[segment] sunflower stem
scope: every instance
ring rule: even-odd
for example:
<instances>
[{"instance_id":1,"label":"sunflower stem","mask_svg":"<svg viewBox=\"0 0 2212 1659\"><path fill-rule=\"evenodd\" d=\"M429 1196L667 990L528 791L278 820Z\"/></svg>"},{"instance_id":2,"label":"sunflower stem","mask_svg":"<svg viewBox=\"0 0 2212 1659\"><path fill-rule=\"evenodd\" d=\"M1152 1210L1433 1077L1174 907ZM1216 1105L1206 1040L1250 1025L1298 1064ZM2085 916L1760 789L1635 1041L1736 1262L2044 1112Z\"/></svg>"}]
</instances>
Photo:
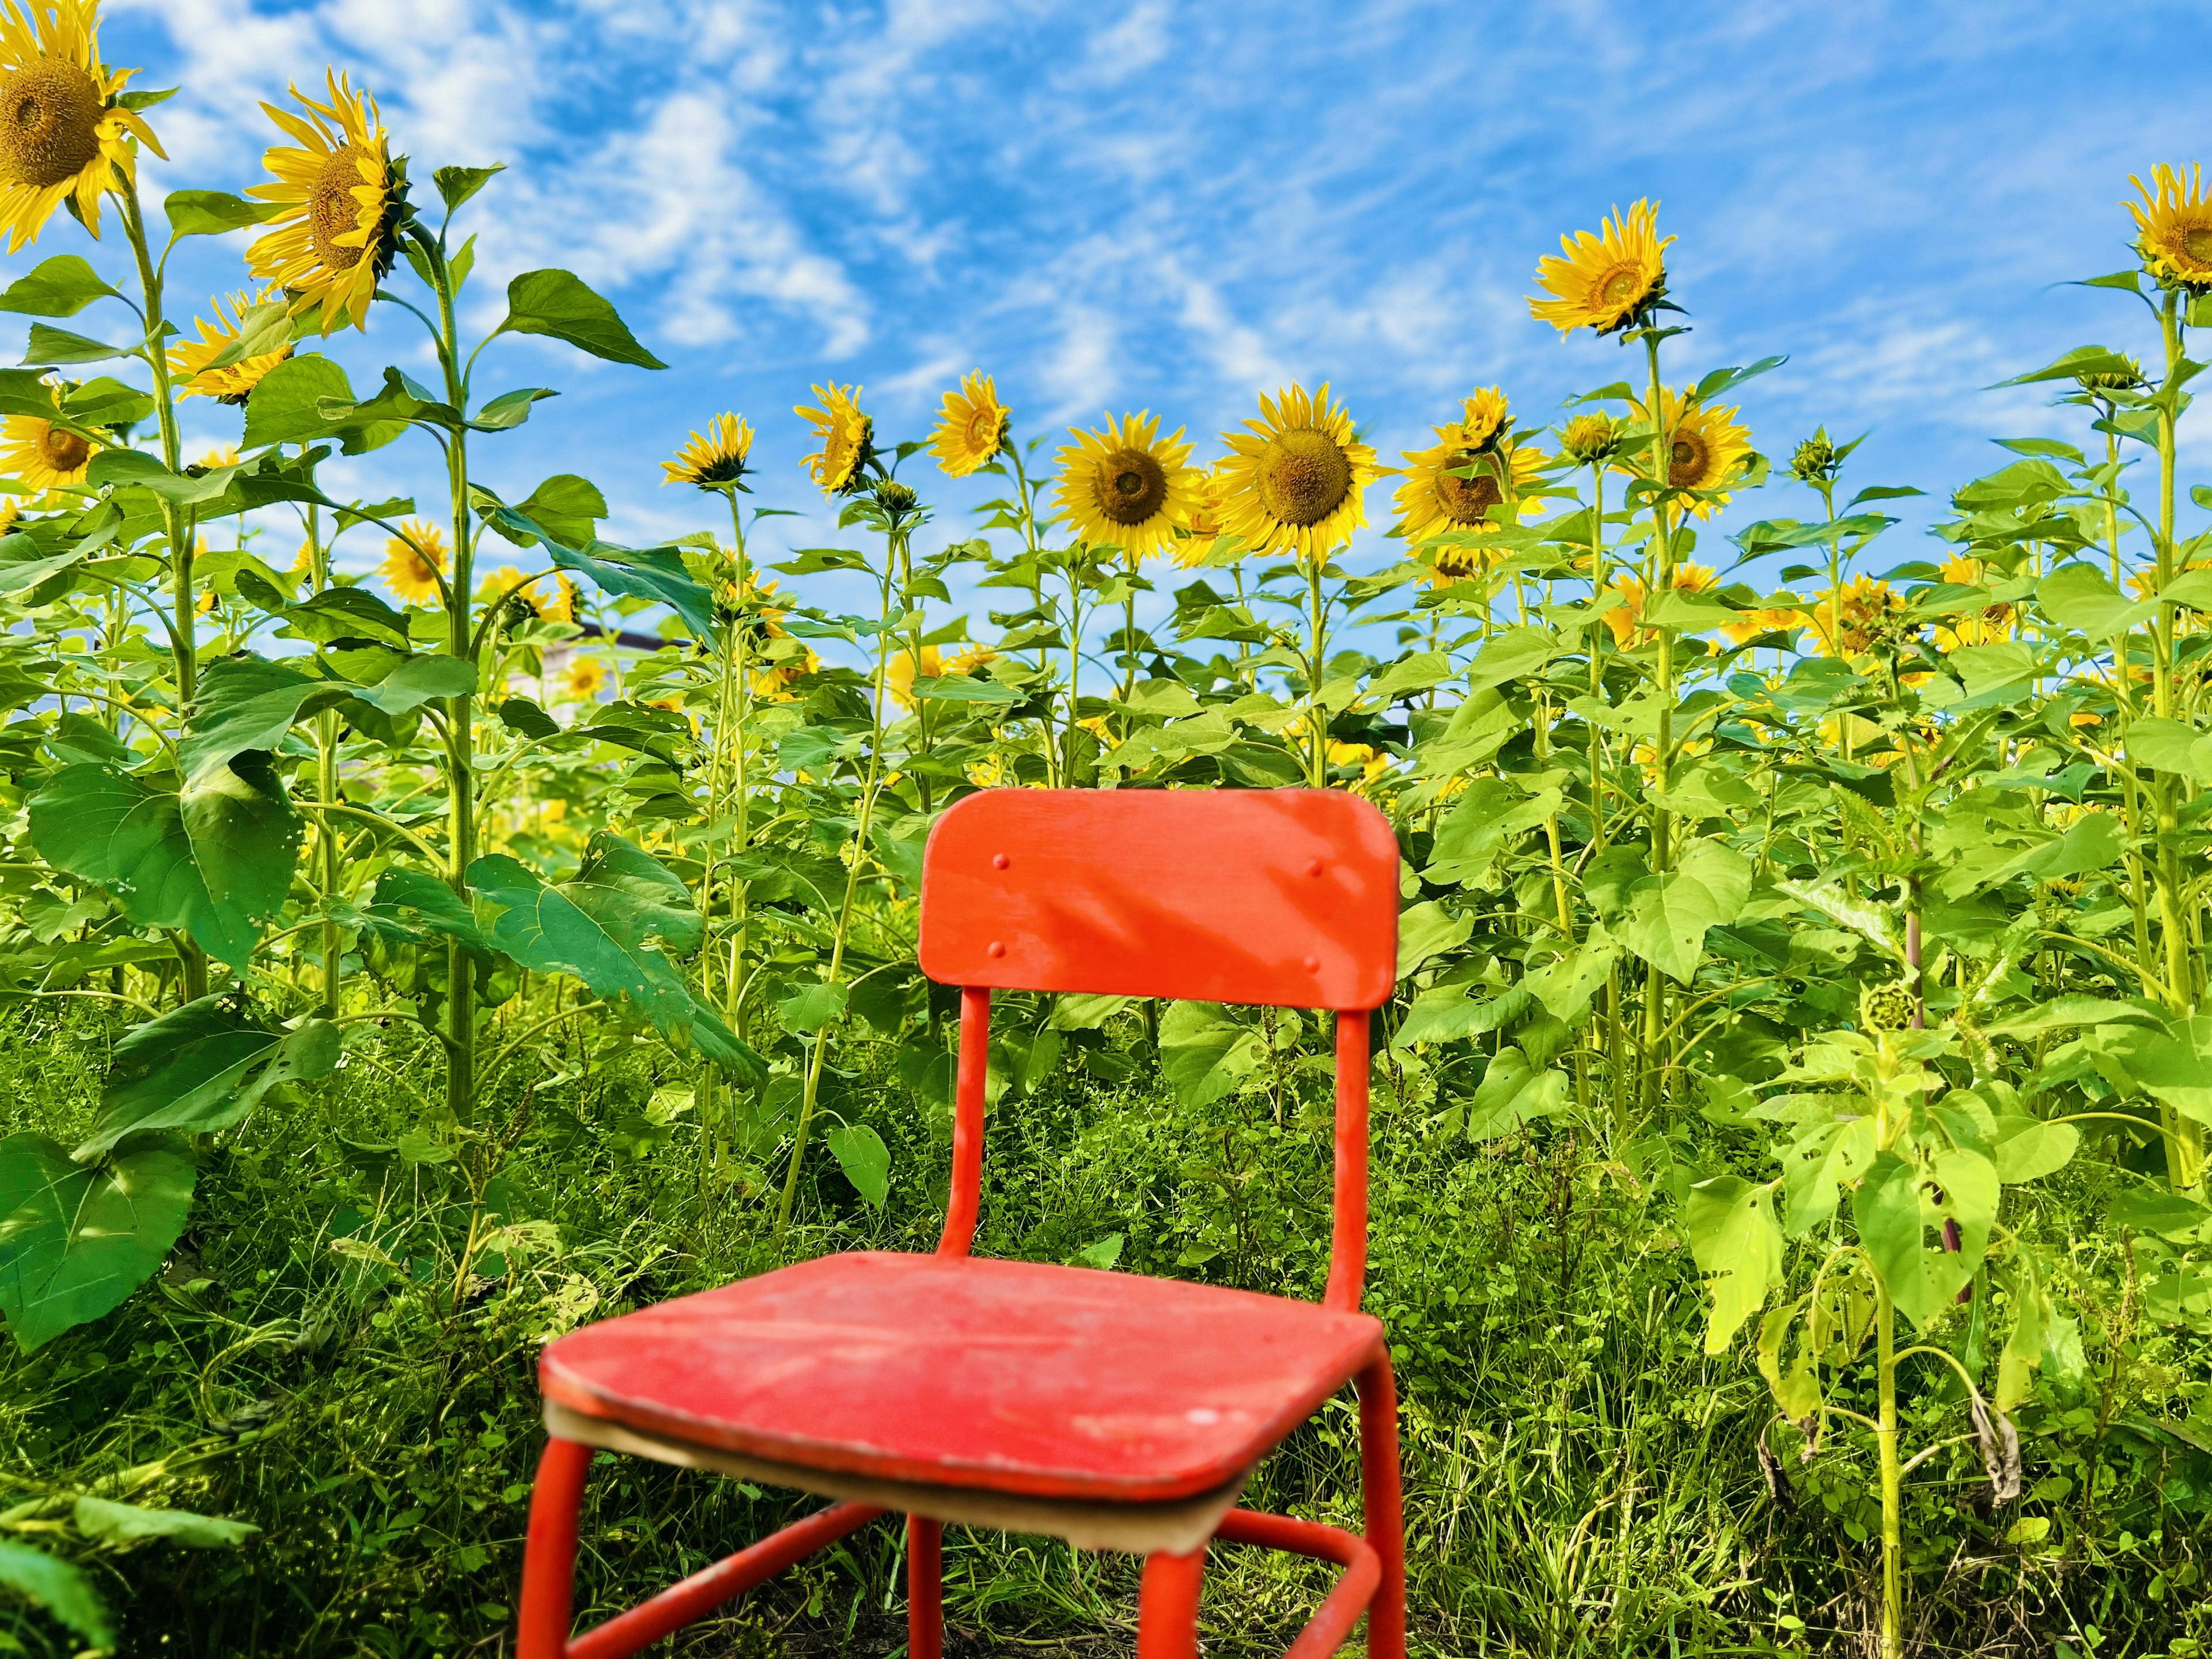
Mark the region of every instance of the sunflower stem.
<instances>
[{"instance_id":1,"label":"sunflower stem","mask_svg":"<svg viewBox=\"0 0 2212 1659\"><path fill-rule=\"evenodd\" d=\"M1654 557L1647 598L1669 591L1673 579L1673 552L1668 511L1662 495L1670 478L1671 443L1665 417L1657 331L1644 330L1650 389L1649 410L1652 423L1651 462L1655 495L1652 504ZM1655 748L1655 800L1651 815L1652 872L1663 876L1671 869L1671 816L1663 803L1669 783L1673 715L1675 694L1673 629L1657 629L1657 722ZM1661 1049L1665 1027L1666 974L1656 963L1648 964L1644 1024L1643 1103L1647 1113L1656 1113L1663 1092L1667 1066Z\"/></svg>"},{"instance_id":2,"label":"sunflower stem","mask_svg":"<svg viewBox=\"0 0 2212 1659\"><path fill-rule=\"evenodd\" d=\"M134 169L125 188L118 191L128 241L136 262L144 301L145 350L154 384L156 416L164 465L173 472L181 470L181 444L175 411L175 395L167 352L162 277L150 254ZM171 560L173 624L171 631L174 678L180 717L187 717L197 694L197 597L192 573L196 519L186 510L164 499L161 511ZM207 994L207 954L187 936L179 937L184 1000L191 1001Z\"/></svg>"}]
</instances>

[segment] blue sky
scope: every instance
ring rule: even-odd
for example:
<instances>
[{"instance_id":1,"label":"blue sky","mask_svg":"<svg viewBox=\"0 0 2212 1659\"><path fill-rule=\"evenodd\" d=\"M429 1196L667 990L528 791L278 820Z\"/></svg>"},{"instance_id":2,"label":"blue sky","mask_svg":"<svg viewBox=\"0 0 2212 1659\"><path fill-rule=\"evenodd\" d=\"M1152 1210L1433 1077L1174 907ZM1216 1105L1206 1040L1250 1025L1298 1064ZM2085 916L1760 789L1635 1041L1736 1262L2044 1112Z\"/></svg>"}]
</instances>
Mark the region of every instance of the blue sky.
<instances>
[{"instance_id":1,"label":"blue sky","mask_svg":"<svg viewBox=\"0 0 2212 1659\"><path fill-rule=\"evenodd\" d=\"M510 164L482 201L477 305L487 325L514 270L562 263L609 294L671 369L650 374L525 341L483 383L562 386L521 432L482 447L485 477L515 491L557 470L586 472L616 506L608 535L632 542L717 525L715 501L658 485L658 462L708 416L733 408L754 421L762 504L814 509L793 405L813 380L860 381L883 437L924 436L941 390L971 367L994 372L1024 435L1140 407L1188 427L1208 460L1218 433L1285 379L1331 380L1389 460L1478 385L1503 383L1524 427L1557 420L1562 398L1632 368L1613 343L1558 337L1526 311L1535 259L1615 204L1656 197L1692 334L1668 347L1680 377L1778 351L1793 360L1743 394L1756 441L1781 459L1814 426L1870 434L1853 476L1942 492L2008 459L1987 438L2069 430L2037 394L1980 389L2090 340L2139 350L2148 340L2131 301L2059 285L2128 264L2127 174L2201 155L2203 65L2212 59L2212 11L2200 5L1430 3L1018 3L945 0L838 4L356 0L289 6L231 0L107 0L106 55L184 93L153 112L173 161L148 167L153 190L252 183L271 131L255 103L335 64L372 88L418 180L442 162ZM353 465L363 495L437 489L434 459L399 445ZM237 236L179 258L176 308L240 284ZM351 362L420 358L402 315L336 349ZM951 535L981 490L921 478ZM231 412L192 404L194 441L234 437ZM1761 516L1806 512L1810 498L1787 484L1753 498ZM771 536L806 545L823 526L781 519ZM36 255L82 241L58 220Z\"/></svg>"}]
</instances>

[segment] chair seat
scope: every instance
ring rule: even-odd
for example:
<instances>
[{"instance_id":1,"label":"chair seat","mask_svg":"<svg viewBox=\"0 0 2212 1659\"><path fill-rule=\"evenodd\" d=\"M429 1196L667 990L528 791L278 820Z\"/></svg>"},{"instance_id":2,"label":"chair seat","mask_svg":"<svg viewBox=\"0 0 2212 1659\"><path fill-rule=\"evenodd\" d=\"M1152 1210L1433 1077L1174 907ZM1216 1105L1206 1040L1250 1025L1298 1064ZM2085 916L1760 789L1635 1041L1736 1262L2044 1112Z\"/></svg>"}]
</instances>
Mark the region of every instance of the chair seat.
<instances>
[{"instance_id":1,"label":"chair seat","mask_svg":"<svg viewBox=\"0 0 2212 1659\"><path fill-rule=\"evenodd\" d=\"M1233 1290L1089 1269L988 1260L868 1252L825 1257L600 1322L549 1344L540 1359L543 1395L566 1413L668 1440L792 1468L907 1484L1095 1503L1160 1504L1237 1483L1282 1437L1383 1351L1382 1323L1372 1316Z\"/></svg>"}]
</instances>

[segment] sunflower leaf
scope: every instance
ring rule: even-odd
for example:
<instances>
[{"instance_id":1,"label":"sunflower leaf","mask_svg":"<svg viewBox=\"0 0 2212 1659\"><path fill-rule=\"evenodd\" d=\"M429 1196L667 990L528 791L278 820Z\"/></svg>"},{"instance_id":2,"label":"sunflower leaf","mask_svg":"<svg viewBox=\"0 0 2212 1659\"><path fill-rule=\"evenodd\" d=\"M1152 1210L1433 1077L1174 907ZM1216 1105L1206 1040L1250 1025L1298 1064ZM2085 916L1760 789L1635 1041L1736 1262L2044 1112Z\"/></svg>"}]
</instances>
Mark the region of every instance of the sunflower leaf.
<instances>
[{"instance_id":1,"label":"sunflower leaf","mask_svg":"<svg viewBox=\"0 0 2212 1659\"><path fill-rule=\"evenodd\" d=\"M558 338L603 359L659 370L667 366L638 343L611 303L566 270L553 269L521 273L509 283L509 314L495 331L533 334Z\"/></svg>"},{"instance_id":2,"label":"sunflower leaf","mask_svg":"<svg viewBox=\"0 0 2212 1659\"><path fill-rule=\"evenodd\" d=\"M50 258L0 292L0 311L45 317L65 317L73 315L99 298L119 295L119 291L106 283L84 258L70 253Z\"/></svg>"},{"instance_id":3,"label":"sunflower leaf","mask_svg":"<svg viewBox=\"0 0 2212 1659\"><path fill-rule=\"evenodd\" d=\"M224 191L196 190L172 192L164 200L164 210L174 240L188 236L219 234L261 224L284 210L282 204L253 202Z\"/></svg>"},{"instance_id":4,"label":"sunflower leaf","mask_svg":"<svg viewBox=\"0 0 2212 1659\"><path fill-rule=\"evenodd\" d=\"M137 347L113 345L40 323L32 324L24 362L25 366L44 366L82 363L140 355Z\"/></svg>"},{"instance_id":5,"label":"sunflower leaf","mask_svg":"<svg viewBox=\"0 0 2212 1659\"><path fill-rule=\"evenodd\" d=\"M536 401L559 395L556 391L542 388L524 388L501 394L483 404L466 423L471 429L486 432L509 430L522 424L528 418L532 406Z\"/></svg>"},{"instance_id":6,"label":"sunflower leaf","mask_svg":"<svg viewBox=\"0 0 2212 1659\"><path fill-rule=\"evenodd\" d=\"M89 1577L76 1565L23 1544L0 1540L0 1583L40 1607L67 1628L98 1649L110 1648L114 1639L105 1607Z\"/></svg>"},{"instance_id":7,"label":"sunflower leaf","mask_svg":"<svg viewBox=\"0 0 2212 1659\"><path fill-rule=\"evenodd\" d=\"M433 180L450 215L480 191L494 176L505 170L505 163L495 163L489 167L475 167L447 165L434 170Z\"/></svg>"},{"instance_id":8,"label":"sunflower leaf","mask_svg":"<svg viewBox=\"0 0 2212 1659\"><path fill-rule=\"evenodd\" d=\"M248 359L280 351L292 340L293 321L288 301L280 297L253 307L240 321L238 335L204 366L204 371L232 367Z\"/></svg>"},{"instance_id":9,"label":"sunflower leaf","mask_svg":"<svg viewBox=\"0 0 2212 1659\"><path fill-rule=\"evenodd\" d=\"M109 1313L155 1272L182 1232L197 1175L179 1137L157 1132L133 1138L94 1167L77 1164L54 1140L27 1132L0 1140L0 1309L21 1350L30 1352L64 1332Z\"/></svg>"}]
</instances>

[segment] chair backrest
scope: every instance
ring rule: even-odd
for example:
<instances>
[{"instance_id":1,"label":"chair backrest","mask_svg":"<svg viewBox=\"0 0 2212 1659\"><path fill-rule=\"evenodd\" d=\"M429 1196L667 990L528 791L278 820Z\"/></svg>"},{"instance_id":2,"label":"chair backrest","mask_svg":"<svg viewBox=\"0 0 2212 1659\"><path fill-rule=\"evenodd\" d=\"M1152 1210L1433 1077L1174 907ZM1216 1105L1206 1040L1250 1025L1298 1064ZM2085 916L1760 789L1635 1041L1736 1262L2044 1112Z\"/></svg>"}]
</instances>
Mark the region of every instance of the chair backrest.
<instances>
[{"instance_id":1,"label":"chair backrest","mask_svg":"<svg viewBox=\"0 0 2212 1659\"><path fill-rule=\"evenodd\" d=\"M921 904L920 965L932 979L963 988L951 1194L939 1254L967 1254L979 1205L991 990L996 988L1326 1008L1337 1011L1334 1204L1328 1305L1356 1309L1364 1273L1366 1223L1368 1012L1389 999L1395 976L1399 851L1389 823L1372 805L1342 793L1312 790L1037 791L1014 788L981 791L949 808L934 826L926 851Z\"/></svg>"},{"instance_id":2,"label":"chair backrest","mask_svg":"<svg viewBox=\"0 0 2212 1659\"><path fill-rule=\"evenodd\" d=\"M1388 821L1370 805L1338 791L1051 790L1000 789L973 793L942 815L927 842L921 902L921 967L933 980L968 987L1102 994L1367 1011L1388 1000L1395 980L1400 852Z\"/></svg>"}]
</instances>

